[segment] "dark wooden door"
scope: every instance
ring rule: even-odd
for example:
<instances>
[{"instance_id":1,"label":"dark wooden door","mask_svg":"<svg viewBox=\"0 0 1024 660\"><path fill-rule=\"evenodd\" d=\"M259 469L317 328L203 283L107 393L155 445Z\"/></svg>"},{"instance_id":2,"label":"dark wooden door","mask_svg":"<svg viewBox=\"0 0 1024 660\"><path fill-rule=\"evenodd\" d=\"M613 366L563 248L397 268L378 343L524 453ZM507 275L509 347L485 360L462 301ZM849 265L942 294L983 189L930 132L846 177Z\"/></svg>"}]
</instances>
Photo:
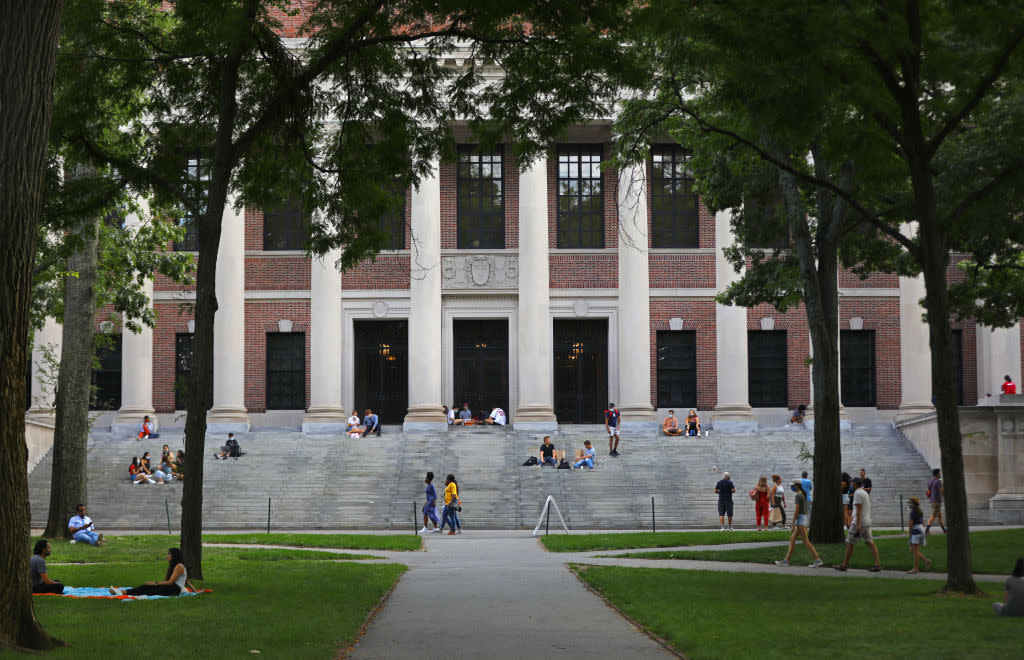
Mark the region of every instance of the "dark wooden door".
<instances>
[{"instance_id":1,"label":"dark wooden door","mask_svg":"<svg viewBox=\"0 0 1024 660\"><path fill-rule=\"evenodd\" d=\"M463 403L468 403L475 415L482 411L488 412L496 407L503 408L510 422L508 364L509 335L508 320L496 320L455 320L453 326L453 347L454 405L460 408Z\"/></svg>"},{"instance_id":2,"label":"dark wooden door","mask_svg":"<svg viewBox=\"0 0 1024 660\"><path fill-rule=\"evenodd\" d=\"M382 424L401 424L408 410L408 322L404 320L390 321L354 321L355 363L355 387L354 404L360 415L369 407L380 417Z\"/></svg>"},{"instance_id":3,"label":"dark wooden door","mask_svg":"<svg viewBox=\"0 0 1024 660\"><path fill-rule=\"evenodd\" d=\"M608 391L607 320L555 320L553 324L554 370L554 407L557 420L562 423L603 423L603 413L608 403Z\"/></svg>"}]
</instances>

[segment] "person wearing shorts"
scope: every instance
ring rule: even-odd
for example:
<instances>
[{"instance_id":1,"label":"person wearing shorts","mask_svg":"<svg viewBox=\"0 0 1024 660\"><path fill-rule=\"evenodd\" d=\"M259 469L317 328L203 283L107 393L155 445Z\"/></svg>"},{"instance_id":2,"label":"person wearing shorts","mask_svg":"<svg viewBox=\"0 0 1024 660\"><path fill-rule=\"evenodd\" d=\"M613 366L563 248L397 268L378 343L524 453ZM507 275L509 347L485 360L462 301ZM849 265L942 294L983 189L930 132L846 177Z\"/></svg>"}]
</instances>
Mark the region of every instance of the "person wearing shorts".
<instances>
[{"instance_id":1,"label":"person wearing shorts","mask_svg":"<svg viewBox=\"0 0 1024 660\"><path fill-rule=\"evenodd\" d=\"M733 531L732 525L733 513L733 501L732 496L735 491L735 486L730 477L729 472L724 472L721 480L717 482L714 491L718 496L718 511L720 518L720 531ZM725 518L728 517L728 529L725 525Z\"/></svg>"},{"instance_id":2,"label":"person wearing shorts","mask_svg":"<svg viewBox=\"0 0 1024 660\"><path fill-rule=\"evenodd\" d=\"M854 489L853 510L853 518L846 539L846 546L844 558L841 564L832 567L839 571L846 571L855 546L858 542L864 542L872 552L874 563L872 567L867 570L871 572L878 572L882 570L876 545L871 534L870 498L867 492L863 487L863 479L856 476L851 482Z\"/></svg>"},{"instance_id":3,"label":"person wearing shorts","mask_svg":"<svg viewBox=\"0 0 1024 660\"><path fill-rule=\"evenodd\" d=\"M791 558L795 548L796 540L801 537L805 547L815 559L809 566L813 568L821 567L823 563L819 555L807 535L807 529L809 522L809 501L804 490L802 479L794 479L790 485L791 489L795 494L794 513L792 529L787 553L784 559L775 561L776 566L789 566Z\"/></svg>"},{"instance_id":4,"label":"person wearing shorts","mask_svg":"<svg viewBox=\"0 0 1024 660\"><path fill-rule=\"evenodd\" d=\"M606 430L609 436L609 455L614 456L619 456L617 449L620 437L621 414L615 407L615 403L609 403L609 408L603 412Z\"/></svg>"},{"instance_id":5,"label":"person wearing shorts","mask_svg":"<svg viewBox=\"0 0 1024 660\"><path fill-rule=\"evenodd\" d=\"M947 531L945 527L942 512L942 503L944 492L943 483L941 477L941 470L935 467L932 471L933 478L928 482L927 495L931 509L931 513L924 530L926 535L930 533L930 528L936 518L944 534Z\"/></svg>"}]
</instances>

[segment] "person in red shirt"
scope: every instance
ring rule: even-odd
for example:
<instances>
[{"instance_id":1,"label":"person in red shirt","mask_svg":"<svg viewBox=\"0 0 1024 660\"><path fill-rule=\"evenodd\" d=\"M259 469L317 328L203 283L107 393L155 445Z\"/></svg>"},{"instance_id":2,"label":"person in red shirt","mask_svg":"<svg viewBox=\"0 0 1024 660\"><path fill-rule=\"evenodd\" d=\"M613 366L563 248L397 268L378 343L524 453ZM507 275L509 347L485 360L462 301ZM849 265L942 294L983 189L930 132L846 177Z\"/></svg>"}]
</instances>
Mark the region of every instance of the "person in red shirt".
<instances>
[{"instance_id":1,"label":"person in red shirt","mask_svg":"<svg viewBox=\"0 0 1024 660\"><path fill-rule=\"evenodd\" d=\"M1010 375L1005 375L1004 382L1001 387L1003 394L1016 394L1016 386L1012 379Z\"/></svg>"}]
</instances>

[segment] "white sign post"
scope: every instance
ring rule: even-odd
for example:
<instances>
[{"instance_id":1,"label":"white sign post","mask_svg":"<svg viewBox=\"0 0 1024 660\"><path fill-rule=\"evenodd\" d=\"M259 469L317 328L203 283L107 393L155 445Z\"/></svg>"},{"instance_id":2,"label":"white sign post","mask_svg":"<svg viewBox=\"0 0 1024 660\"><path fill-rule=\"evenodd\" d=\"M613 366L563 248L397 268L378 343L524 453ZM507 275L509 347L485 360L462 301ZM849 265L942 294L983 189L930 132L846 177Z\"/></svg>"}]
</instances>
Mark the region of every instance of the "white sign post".
<instances>
[{"instance_id":1,"label":"white sign post","mask_svg":"<svg viewBox=\"0 0 1024 660\"><path fill-rule=\"evenodd\" d=\"M549 506L553 505L556 512L565 532L569 534L569 531L554 499L552 495L548 495L535 528L532 535L536 536L540 527L549 511Z\"/></svg>"}]
</instances>

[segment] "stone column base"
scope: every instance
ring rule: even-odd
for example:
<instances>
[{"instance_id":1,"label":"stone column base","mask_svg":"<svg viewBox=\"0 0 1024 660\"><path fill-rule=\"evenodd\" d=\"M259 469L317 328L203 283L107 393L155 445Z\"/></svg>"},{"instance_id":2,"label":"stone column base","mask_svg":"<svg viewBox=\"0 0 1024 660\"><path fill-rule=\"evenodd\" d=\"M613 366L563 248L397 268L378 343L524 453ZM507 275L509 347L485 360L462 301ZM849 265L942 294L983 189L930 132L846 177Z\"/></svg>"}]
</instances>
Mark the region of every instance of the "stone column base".
<instances>
[{"instance_id":1,"label":"stone column base","mask_svg":"<svg viewBox=\"0 0 1024 660\"><path fill-rule=\"evenodd\" d=\"M139 426L142 422L144 417L148 415L154 424L156 432L160 432L159 420L152 408L126 408L122 407L114 419L111 424L111 432L116 434L121 433L136 433Z\"/></svg>"},{"instance_id":2,"label":"stone column base","mask_svg":"<svg viewBox=\"0 0 1024 660\"><path fill-rule=\"evenodd\" d=\"M441 408L441 404L424 406L410 406L403 422L403 431L415 431L422 432L426 431L441 432L447 432L448 425Z\"/></svg>"},{"instance_id":3,"label":"stone column base","mask_svg":"<svg viewBox=\"0 0 1024 660\"><path fill-rule=\"evenodd\" d=\"M250 429L250 424L247 412L244 408L228 408L212 408L207 414L207 434L236 433L247 433Z\"/></svg>"},{"instance_id":4,"label":"stone column base","mask_svg":"<svg viewBox=\"0 0 1024 660\"><path fill-rule=\"evenodd\" d=\"M303 433L311 434L330 433L344 433L347 428L347 419L344 412L341 408L325 407L310 407L303 419L302 428Z\"/></svg>"},{"instance_id":5,"label":"stone column base","mask_svg":"<svg viewBox=\"0 0 1024 660\"><path fill-rule=\"evenodd\" d=\"M557 431L558 425L557 420L554 414L552 407L544 405L520 405L517 409L512 423L512 427L517 430L530 431Z\"/></svg>"},{"instance_id":6,"label":"stone column base","mask_svg":"<svg viewBox=\"0 0 1024 660\"><path fill-rule=\"evenodd\" d=\"M1010 511L1017 511L1024 512L1024 493L997 493L989 499L989 506L990 510Z\"/></svg>"},{"instance_id":7,"label":"stone column base","mask_svg":"<svg viewBox=\"0 0 1024 660\"><path fill-rule=\"evenodd\" d=\"M758 430L758 424L749 405L735 404L726 404L716 408L711 417L711 426L716 431L728 431L739 432L754 431Z\"/></svg>"}]
</instances>

